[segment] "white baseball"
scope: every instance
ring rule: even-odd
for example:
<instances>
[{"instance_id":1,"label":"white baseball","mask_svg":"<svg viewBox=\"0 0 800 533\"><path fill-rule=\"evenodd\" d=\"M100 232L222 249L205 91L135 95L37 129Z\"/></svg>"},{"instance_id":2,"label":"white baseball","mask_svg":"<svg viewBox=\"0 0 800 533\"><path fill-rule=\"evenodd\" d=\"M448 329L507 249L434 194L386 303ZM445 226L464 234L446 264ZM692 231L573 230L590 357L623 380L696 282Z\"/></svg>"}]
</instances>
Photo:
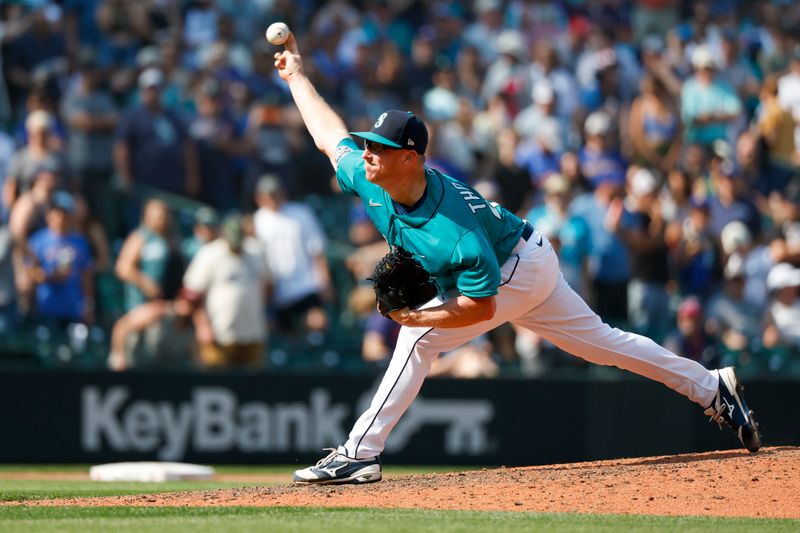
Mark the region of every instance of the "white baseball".
<instances>
[{"instance_id":1,"label":"white baseball","mask_svg":"<svg viewBox=\"0 0 800 533\"><path fill-rule=\"evenodd\" d=\"M282 22L277 22L270 25L266 31L266 38L268 42L274 45L282 45L288 38L290 31L288 26Z\"/></svg>"}]
</instances>

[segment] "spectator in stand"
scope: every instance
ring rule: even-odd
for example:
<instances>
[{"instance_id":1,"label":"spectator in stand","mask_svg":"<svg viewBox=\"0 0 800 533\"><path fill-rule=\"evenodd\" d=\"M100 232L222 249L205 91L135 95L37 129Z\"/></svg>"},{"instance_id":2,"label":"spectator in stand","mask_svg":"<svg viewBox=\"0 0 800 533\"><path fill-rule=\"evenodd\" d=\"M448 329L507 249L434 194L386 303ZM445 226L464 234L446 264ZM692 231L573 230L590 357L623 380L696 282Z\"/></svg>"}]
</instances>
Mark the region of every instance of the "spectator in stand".
<instances>
[{"instance_id":1,"label":"spectator in stand","mask_svg":"<svg viewBox=\"0 0 800 533\"><path fill-rule=\"evenodd\" d=\"M249 143L242 137L242 133L226 107L227 94L221 81L210 77L201 84L197 101L198 113L189 126L189 136L196 145L201 179L200 200L210 205L220 213L240 208L243 198L241 185L242 177L236 164L235 158L245 154L249 148Z\"/></svg>"},{"instance_id":2,"label":"spectator in stand","mask_svg":"<svg viewBox=\"0 0 800 533\"><path fill-rule=\"evenodd\" d=\"M654 34L664 34L679 22L680 8L680 2L677 0L634 0L631 16L632 18L631 23L634 34L634 41L641 42L647 35Z\"/></svg>"},{"instance_id":3,"label":"spectator in stand","mask_svg":"<svg viewBox=\"0 0 800 533\"><path fill-rule=\"evenodd\" d=\"M532 91L532 104L521 111L514 120L514 129L519 136L524 139L537 137L537 133L542 129L553 132L559 141L558 146L566 146L567 134L567 128L564 122L555 114L556 108L556 99L554 89L550 82L546 79L541 79L534 84Z\"/></svg>"},{"instance_id":4,"label":"spectator in stand","mask_svg":"<svg viewBox=\"0 0 800 533\"><path fill-rule=\"evenodd\" d=\"M719 44L721 48L719 71L717 75L718 80L726 83L735 89L746 110L752 110L754 103L758 100L759 84L758 73L753 63L745 58L741 52L739 41L739 32L731 28L724 28L721 33Z\"/></svg>"},{"instance_id":5,"label":"spectator in stand","mask_svg":"<svg viewBox=\"0 0 800 533\"><path fill-rule=\"evenodd\" d=\"M52 202L52 197L60 185L58 176L52 170L42 169L37 172L30 189L22 194L14 204L9 221L9 227L15 242L23 245L33 233L46 227L46 217Z\"/></svg>"},{"instance_id":6,"label":"spectator in stand","mask_svg":"<svg viewBox=\"0 0 800 533\"><path fill-rule=\"evenodd\" d=\"M26 120L29 115L37 111L45 112L51 117L50 132L47 141L50 148L55 151L62 151L68 135L67 125L59 118L56 102L57 96L51 93L45 83L37 81L31 88L25 102L25 113L23 119L18 122L13 132L17 145L20 146L28 144L28 133L26 127Z\"/></svg>"},{"instance_id":7,"label":"spectator in stand","mask_svg":"<svg viewBox=\"0 0 800 533\"><path fill-rule=\"evenodd\" d=\"M488 175L497 185L499 189L499 203L511 212L523 214L528 210L532 200L533 186L530 175L515 163L515 152L518 141L518 136L511 128L503 128L496 136L496 158L488 171Z\"/></svg>"},{"instance_id":8,"label":"spectator in stand","mask_svg":"<svg viewBox=\"0 0 800 533\"><path fill-rule=\"evenodd\" d=\"M775 263L786 262L796 265L800 265L800 205L789 198L783 193L776 191L769 196L768 208L773 227L770 237L770 253Z\"/></svg>"},{"instance_id":9,"label":"spectator in stand","mask_svg":"<svg viewBox=\"0 0 800 533\"><path fill-rule=\"evenodd\" d=\"M789 71L780 77L778 84L778 98L782 107L791 113L795 123L794 137L796 152L795 158L800 158L800 44L796 44L792 50L790 66Z\"/></svg>"},{"instance_id":10,"label":"spectator in stand","mask_svg":"<svg viewBox=\"0 0 800 533\"><path fill-rule=\"evenodd\" d=\"M682 295L692 295L697 296L704 300L716 289L716 283L720 262L720 256L715 237L709 229L709 208L707 202L691 199L687 217L681 221L680 238L674 250L674 267L679 289Z\"/></svg>"},{"instance_id":11,"label":"spectator in stand","mask_svg":"<svg viewBox=\"0 0 800 533\"><path fill-rule=\"evenodd\" d=\"M641 44L640 50L642 65L644 69L644 75L649 76L658 81L662 86L671 99L679 99L682 85L682 80L667 58L667 51L664 39L660 36L664 34L652 34L645 37Z\"/></svg>"},{"instance_id":12,"label":"spectator in stand","mask_svg":"<svg viewBox=\"0 0 800 533\"><path fill-rule=\"evenodd\" d=\"M150 366L160 369L169 366L185 366L196 358L197 350L192 322L193 305L183 297L172 300L153 300L145 302L127 312L114 323L111 334L110 353L108 359L108 365L111 370L118 371Z\"/></svg>"},{"instance_id":13,"label":"spectator in stand","mask_svg":"<svg viewBox=\"0 0 800 533\"><path fill-rule=\"evenodd\" d=\"M710 298L707 305L706 322L706 330L721 342L726 349L732 352L740 352L758 344L755 340L760 340L762 330L761 315L758 309L744 299L745 277L744 266L740 257L734 254L728 261L724 270L724 287Z\"/></svg>"},{"instance_id":14,"label":"spectator in stand","mask_svg":"<svg viewBox=\"0 0 800 533\"><path fill-rule=\"evenodd\" d=\"M710 219L710 228L713 234L719 238L722 230L729 222L740 221L746 225L751 235L757 238L761 232L761 216L752 200L748 185L741 177L731 160L713 157L709 167L709 173L714 190L714 195L709 199Z\"/></svg>"},{"instance_id":15,"label":"spectator in stand","mask_svg":"<svg viewBox=\"0 0 800 533\"><path fill-rule=\"evenodd\" d=\"M678 309L677 316L677 328L667 336L663 344L668 350L676 350L685 357L692 359L702 364L707 368L717 368L719 361L719 355L715 347L713 338L707 334L704 328L703 311L702 303L695 297L689 297L682 302Z\"/></svg>"},{"instance_id":16,"label":"spectator in stand","mask_svg":"<svg viewBox=\"0 0 800 533\"><path fill-rule=\"evenodd\" d=\"M754 240L750 231L742 222L732 221L724 228L720 236L721 247L728 261L735 260L741 261L745 277L745 298L752 307L761 311L765 308L767 297L767 281L768 275L775 263L769 247L761 244Z\"/></svg>"},{"instance_id":17,"label":"spectator in stand","mask_svg":"<svg viewBox=\"0 0 800 533\"><path fill-rule=\"evenodd\" d=\"M71 227L75 204L74 200L68 193L60 192L55 194L46 216L48 226L32 235L28 243L30 258L27 264L30 270L29 276L35 283L35 320L64 327L70 323L80 322L90 324L94 321L94 290L93 277L94 271L88 241Z\"/></svg>"},{"instance_id":18,"label":"spectator in stand","mask_svg":"<svg viewBox=\"0 0 800 533\"><path fill-rule=\"evenodd\" d=\"M606 217L613 200L621 196L624 183L610 174L595 182L594 193L587 193L574 199L569 208L570 215L579 217L586 221L590 229L591 248L589 258L589 276L591 284L590 300L594 310L606 321L618 324L624 323L628 317L627 284L630 276L629 253L623 242L606 226Z\"/></svg>"},{"instance_id":19,"label":"spectator in stand","mask_svg":"<svg viewBox=\"0 0 800 533\"><path fill-rule=\"evenodd\" d=\"M498 0L475 0L473 7L477 20L465 28L463 37L464 43L478 51L481 61L485 64L490 64L498 58L497 39L505 28L502 2Z\"/></svg>"},{"instance_id":20,"label":"spectator in stand","mask_svg":"<svg viewBox=\"0 0 800 533\"><path fill-rule=\"evenodd\" d=\"M770 270L767 280L767 286L770 292L770 301L766 316L767 325L763 333L763 343L766 348L781 346L800 350L800 296L798 292L800 285L800 270L787 263L779 263Z\"/></svg>"},{"instance_id":21,"label":"spectator in stand","mask_svg":"<svg viewBox=\"0 0 800 533\"><path fill-rule=\"evenodd\" d=\"M118 119L116 106L109 91L102 84L102 74L98 67L94 53L88 49L80 51L77 76L73 84L67 90L61 105L61 112L71 131L67 143L67 159L72 175L77 179L81 193L88 203L90 212L98 216L102 223L113 233L117 230L113 226L116 221L115 208L111 199L112 190L111 183L114 170L112 154L113 142L113 132Z\"/></svg>"},{"instance_id":22,"label":"spectator in stand","mask_svg":"<svg viewBox=\"0 0 800 533\"><path fill-rule=\"evenodd\" d=\"M561 174L551 174L544 183L543 187L545 194L543 205L533 208L525 218L536 228L547 235L556 248L559 257L561 270L566 280L575 291L584 296L589 295L588 260L592 245L590 229L584 219L569 213L571 198L570 185Z\"/></svg>"},{"instance_id":23,"label":"spectator in stand","mask_svg":"<svg viewBox=\"0 0 800 533\"><path fill-rule=\"evenodd\" d=\"M146 6L139 2L129 2L125 0L102 0L96 11L96 24L102 33L102 37L98 51L100 64L109 67L114 66L109 78L111 91L118 95L124 95L132 88L135 82L136 68L136 55L144 40L148 38L151 29Z\"/></svg>"},{"instance_id":24,"label":"spectator in stand","mask_svg":"<svg viewBox=\"0 0 800 533\"><path fill-rule=\"evenodd\" d=\"M135 185L144 185L177 194L195 196L200 193L196 147L190 140L182 123L172 110L163 108L160 98L164 80L162 71L153 67L145 70L139 76L139 84L141 104L128 110L123 116L117 128L114 150L114 159L117 173L123 187L128 190Z\"/></svg>"},{"instance_id":25,"label":"spectator in stand","mask_svg":"<svg viewBox=\"0 0 800 533\"><path fill-rule=\"evenodd\" d=\"M523 35L515 30L506 29L497 37L496 44L499 57L488 68L481 91L482 101L489 101L498 94L506 94L512 101L510 110L513 116L519 111L520 105L516 100L526 85L527 53L525 40Z\"/></svg>"},{"instance_id":26,"label":"spectator in stand","mask_svg":"<svg viewBox=\"0 0 800 533\"><path fill-rule=\"evenodd\" d=\"M257 183L256 202L259 207L254 216L255 231L258 238L265 247L266 258L273 281L273 289L271 304L274 321L279 331L293 333L300 331L312 333L311 339L322 341L321 334L328 328L328 317L323 305L331 296L330 275L325 254L326 240L316 216L307 206L287 199L284 187L275 175L265 175Z\"/></svg>"},{"instance_id":27,"label":"spectator in stand","mask_svg":"<svg viewBox=\"0 0 800 533\"><path fill-rule=\"evenodd\" d=\"M577 83L574 76L570 70L561 65L557 51L553 43L538 36L533 48L533 59L530 65L528 84L535 95L535 87L541 82L548 82L554 93L555 109L558 116L565 124L569 123L579 109L580 101Z\"/></svg>"},{"instance_id":28,"label":"spectator in stand","mask_svg":"<svg viewBox=\"0 0 800 533\"><path fill-rule=\"evenodd\" d=\"M742 111L742 105L734 89L728 84L714 79L717 67L712 51L706 46L701 45L696 47L692 53L692 66L695 72L693 77L684 83L681 94L681 117L684 124L684 142L695 143L708 147L718 140L729 140L734 137L728 126L738 119Z\"/></svg>"},{"instance_id":29,"label":"spectator in stand","mask_svg":"<svg viewBox=\"0 0 800 533\"><path fill-rule=\"evenodd\" d=\"M6 62L5 67L8 78L11 101L14 109L19 110L23 108L29 92L36 84L45 84L48 90L58 95L61 77L66 71L66 44L61 25L61 8L55 4L39 2L33 10L29 28L12 42L4 53Z\"/></svg>"},{"instance_id":30,"label":"spectator in stand","mask_svg":"<svg viewBox=\"0 0 800 533\"><path fill-rule=\"evenodd\" d=\"M201 247L205 244L214 240L218 237L219 216L214 209L207 207L202 207L195 212L192 234L184 239L181 244L181 250L185 260L190 261Z\"/></svg>"},{"instance_id":31,"label":"spectator in stand","mask_svg":"<svg viewBox=\"0 0 800 533\"><path fill-rule=\"evenodd\" d=\"M668 267L668 251L665 238L666 224L662 216L660 203L658 199L658 182L653 174L645 168L637 168L631 175L628 188L629 215L627 224L622 224L623 214L626 209L622 200L618 198L610 204L606 221L607 228L620 238L630 251L631 277L627 287L628 293L628 318L631 325L635 330L652 338L658 338L665 335L669 326L669 300L665 287L669 280Z\"/></svg>"},{"instance_id":32,"label":"spectator in stand","mask_svg":"<svg viewBox=\"0 0 800 533\"><path fill-rule=\"evenodd\" d=\"M0 331L5 331L17 324L19 317L18 299L16 287L14 263L13 255L14 247L13 239L9 230L8 226L0 226Z\"/></svg>"},{"instance_id":33,"label":"spectator in stand","mask_svg":"<svg viewBox=\"0 0 800 533\"><path fill-rule=\"evenodd\" d=\"M141 226L127 237L120 251L115 268L117 276L125 284L125 309L130 310L147 301L154 300L173 299L180 288L180 277L183 272L181 256L172 243L169 211L165 203L159 200L150 200L145 205Z\"/></svg>"},{"instance_id":34,"label":"spectator in stand","mask_svg":"<svg viewBox=\"0 0 800 533\"><path fill-rule=\"evenodd\" d=\"M39 170L49 170L63 179L67 174L67 168L65 160L61 153L52 149L49 140L52 129L52 116L43 111L36 111L27 116L26 127L29 141L27 145L20 148L15 152L8 166L7 173L3 188L3 199L6 209L11 210L19 195L29 190Z\"/></svg>"},{"instance_id":35,"label":"spectator in stand","mask_svg":"<svg viewBox=\"0 0 800 533\"><path fill-rule=\"evenodd\" d=\"M663 84L660 80L649 75L645 75L640 82L641 95L633 101L628 122L628 135L634 151L634 163L658 170L662 175L666 175L676 166L681 149L680 136L681 127L678 110Z\"/></svg>"},{"instance_id":36,"label":"spectator in stand","mask_svg":"<svg viewBox=\"0 0 800 533\"><path fill-rule=\"evenodd\" d=\"M373 309L368 318L364 329L364 333L362 343L362 357L366 362L386 365L394 350L400 330L400 325L374 310L374 298L373 301Z\"/></svg>"},{"instance_id":37,"label":"spectator in stand","mask_svg":"<svg viewBox=\"0 0 800 533\"><path fill-rule=\"evenodd\" d=\"M220 238L202 246L191 262L184 277L182 296L195 306L194 322L200 349L201 364L207 369L228 368L260 368L264 362L266 334L265 297L270 277L261 249L257 242L245 235L241 217L237 215L230 215L223 221Z\"/></svg>"},{"instance_id":38,"label":"spectator in stand","mask_svg":"<svg viewBox=\"0 0 800 533\"><path fill-rule=\"evenodd\" d=\"M614 126L610 117L605 111L596 111L587 117L584 128L586 136L586 144L581 150L579 155L581 171L590 184L595 187L602 181L612 181L620 186L624 185L627 164L618 151L611 147L612 143L611 134Z\"/></svg>"},{"instance_id":39,"label":"spectator in stand","mask_svg":"<svg viewBox=\"0 0 800 533\"><path fill-rule=\"evenodd\" d=\"M767 197L771 191L783 191L797 172L797 164L800 160L797 156L794 134L795 122L790 112L782 108L778 100L778 79L774 74L765 79L760 92L761 106L757 126L761 144L763 148L765 158L762 178L758 182L760 192Z\"/></svg>"},{"instance_id":40,"label":"spectator in stand","mask_svg":"<svg viewBox=\"0 0 800 533\"><path fill-rule=\"evenodd\" d=\"M548 176L559 171L560 167L560 158L563 148L562 141L559 137L560 133L553 123L543 123L536 131L535 136L521 141L516 147L515 163L529 174L534 184L539 186L546 180Z\"/></svg>"}]
</instances>

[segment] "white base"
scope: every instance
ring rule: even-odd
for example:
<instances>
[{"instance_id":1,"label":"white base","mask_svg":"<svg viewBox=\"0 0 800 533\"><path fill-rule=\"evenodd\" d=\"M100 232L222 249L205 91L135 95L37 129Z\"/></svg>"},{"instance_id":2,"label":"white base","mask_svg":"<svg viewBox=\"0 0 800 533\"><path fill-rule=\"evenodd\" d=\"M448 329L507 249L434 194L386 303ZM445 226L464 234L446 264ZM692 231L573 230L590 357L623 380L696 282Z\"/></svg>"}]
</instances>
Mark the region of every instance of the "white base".
<instances>
[{"instance_id":1,"label":"white base","mask_svg":"<svg viewBox=\"0 0 800 533\"><path fill-rule=\"evenodd\" d=\"M97 481L123 481L146 482L160 482L182 480L207 480L213 477L215 470L211 467L185 463L169 462L122 462L94 466L90 468L90 479Z\"/></svg>"}]
</instances>

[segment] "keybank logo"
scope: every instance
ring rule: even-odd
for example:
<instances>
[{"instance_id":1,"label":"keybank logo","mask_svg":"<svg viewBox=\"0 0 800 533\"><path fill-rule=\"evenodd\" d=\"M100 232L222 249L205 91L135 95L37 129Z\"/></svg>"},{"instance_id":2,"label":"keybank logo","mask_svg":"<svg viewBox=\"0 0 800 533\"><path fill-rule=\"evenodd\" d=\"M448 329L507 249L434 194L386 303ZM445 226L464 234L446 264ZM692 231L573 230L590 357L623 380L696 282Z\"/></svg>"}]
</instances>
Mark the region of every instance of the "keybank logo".
<instances>
[{"instance_id":1,"label":"keybank logo","mask_svg":"<svg viewBox=\"0 0 800 533\"><path fill-rule=\"evenodd\" d=\"M256 401L240 402L233 390L223 387L194 387L186 402L158 401L132 397L128 387L119 385L105 389L95 386L84 387L81 392L81 442L84 450L90 452L110 451L121 452L155 453L160 460L181 460L188 450L213 453L238 451L244 453L295 452L317 452L324 448L345 442L353 412L347 404L333 402L329 391L323 388L312 389L307 401L266 403ZM417 433L426 425L444 426L444 452L454 455L479 455L491 449L486 426L493 417L493 404L484 400L432 400L417 398L390 437L386 449L394 452L403 450ZM367 393L358 404L362 406L371 394Z\"/></svg>"}]
</instances>

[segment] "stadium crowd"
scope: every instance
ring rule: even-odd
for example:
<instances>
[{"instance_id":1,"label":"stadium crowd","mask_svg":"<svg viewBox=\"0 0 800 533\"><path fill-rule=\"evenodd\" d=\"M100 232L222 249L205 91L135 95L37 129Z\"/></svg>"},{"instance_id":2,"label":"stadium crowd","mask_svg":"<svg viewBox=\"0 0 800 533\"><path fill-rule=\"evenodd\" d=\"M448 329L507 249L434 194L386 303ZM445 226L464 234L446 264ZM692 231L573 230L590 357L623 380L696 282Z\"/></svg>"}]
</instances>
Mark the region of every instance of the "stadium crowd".
<instances>
[{"instance_id":1,"label":"stadium crowd","mask_svg":"<svg viewBox=\"0 0 800 533\"><path fill-rule=\"evenodd\" d=\"M54 350L65 361L94 341L112 369L191 363L204 367L291 365L298 353L323 347L325 366L342 366L353 346L362 365L384 365L397 334L396 324L376 314L369 276L386 246L361 208L333 191L332 168L314 146L273 66L274 48L262 36L270 22L285 21L295 33L316 87L341 112L352 130L365 130L386 108L410 109L423 118L431 129L428 164L475 186L486 197L527 218L557 246L565 278L605 320L653 337L674 351L713 367L730 363L765 371L800 370L800 3L782 0L470 0L144 0L9 0L1 3L0 135L0 324L5 336L30 329L39 343L65 335L72 348ZM511 367L533 375L545 368L583 364L535 337L508 325L440 359L433 373L488 377Z\"/></svg>"}]
</instances>

